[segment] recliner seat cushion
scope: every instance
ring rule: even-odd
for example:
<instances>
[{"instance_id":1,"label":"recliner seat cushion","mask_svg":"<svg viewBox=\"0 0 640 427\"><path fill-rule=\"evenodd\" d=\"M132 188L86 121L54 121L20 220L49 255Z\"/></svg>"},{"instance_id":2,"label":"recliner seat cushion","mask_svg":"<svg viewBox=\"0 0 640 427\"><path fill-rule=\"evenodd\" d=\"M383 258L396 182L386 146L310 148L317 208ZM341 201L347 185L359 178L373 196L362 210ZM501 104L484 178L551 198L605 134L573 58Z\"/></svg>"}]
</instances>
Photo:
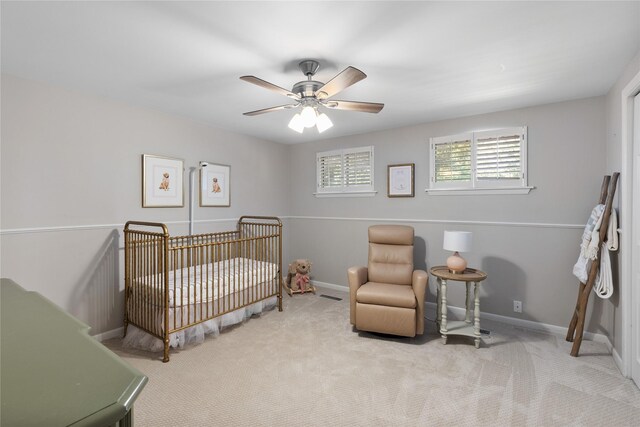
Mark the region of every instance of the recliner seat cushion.
<instances>
[{"instance_id":1,"label":"recliner seat cushion","mask_svg":"<svg viewBox=\"0 0 640 427\"><path fill-rule=\"evenodd\" d=\"M356 299L357 303L407 308L416 308L416 298L413 289L410 285L400 285L372 282L367 282L358 289L356 295Z\"/></svg>"}]
</instances>

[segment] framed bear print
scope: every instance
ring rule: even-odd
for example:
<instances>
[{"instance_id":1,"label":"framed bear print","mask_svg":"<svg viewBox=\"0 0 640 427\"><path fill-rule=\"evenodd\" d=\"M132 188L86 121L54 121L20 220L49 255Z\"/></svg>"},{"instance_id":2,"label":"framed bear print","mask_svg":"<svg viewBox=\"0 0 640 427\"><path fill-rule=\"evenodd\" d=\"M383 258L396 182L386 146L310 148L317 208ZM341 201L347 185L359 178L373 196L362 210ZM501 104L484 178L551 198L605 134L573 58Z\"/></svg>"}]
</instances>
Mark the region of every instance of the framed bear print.
<instances>
[{"instance_id":1,"label":"framed bear print","mask_svg":"<svg viewBox=\"0 0 640 427\"><path fill-rule=\"evenodd\" d=\"M184 171L183 160L153 155L142 154L142 207L184 207L183 184L183 173Z\"/></svg>"},{"instance_id":2,"label":"framed bear print","mask_svg":"<svg viewBox=\"0 0 640 427\"><path fill-rule=\"evenodd\" d=\"M200 169L200 206L205 207L230 207L230 166L208 162L208 165Z\"/></svg>"}]
</instances>

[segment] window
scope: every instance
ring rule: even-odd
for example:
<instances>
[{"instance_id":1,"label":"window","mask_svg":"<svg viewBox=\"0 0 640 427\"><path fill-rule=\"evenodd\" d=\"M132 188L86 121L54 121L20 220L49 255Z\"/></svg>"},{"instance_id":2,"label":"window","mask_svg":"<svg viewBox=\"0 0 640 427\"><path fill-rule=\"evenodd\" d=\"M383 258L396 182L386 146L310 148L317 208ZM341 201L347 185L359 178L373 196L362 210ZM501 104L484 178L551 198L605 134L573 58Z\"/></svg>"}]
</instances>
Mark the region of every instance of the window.
<instances>
[{"instance_id":1,"label":"window","mask_svg":"<svg viewBox=\"0 0 640 427\"><path fill-rule=\"evenodd\" d=\"M531 188L527 186L526 160L527 127L518 127L431 138L430 143L430 163L431 173L428 191L434 194L491 194L502 193L527 194Z\"/></svg>"},{"instance_id":2,"label":"window","mask_svg":"<svg viewBox=\"0 0 640 427\"><path fill-rule=\"evenodd\" d=\"M374 195L373 170L373 146L368 147L363 147L317 153L317 190L316 195L320 196L325 195Z\"/></svg>"}]
</instances>

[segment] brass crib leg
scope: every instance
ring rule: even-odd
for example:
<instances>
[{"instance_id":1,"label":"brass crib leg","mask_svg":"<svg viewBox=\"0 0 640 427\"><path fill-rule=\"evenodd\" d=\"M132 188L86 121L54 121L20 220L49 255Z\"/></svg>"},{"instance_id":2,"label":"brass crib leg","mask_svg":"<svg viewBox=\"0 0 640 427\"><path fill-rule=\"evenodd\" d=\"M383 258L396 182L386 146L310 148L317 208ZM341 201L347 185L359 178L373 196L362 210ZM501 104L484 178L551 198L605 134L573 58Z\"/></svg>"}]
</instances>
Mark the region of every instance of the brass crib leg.
<instances>
[{"instance_id":1,"label":"brass crib leg","mask_svg":"<svg viewBox=\"0 0 640 427\"><path fill-rule=\"evenodd\" d=\"M164 352L163 363L165 363L169 362L169 340L168 338L164 340Z\"/></svg>"}]
</instances>

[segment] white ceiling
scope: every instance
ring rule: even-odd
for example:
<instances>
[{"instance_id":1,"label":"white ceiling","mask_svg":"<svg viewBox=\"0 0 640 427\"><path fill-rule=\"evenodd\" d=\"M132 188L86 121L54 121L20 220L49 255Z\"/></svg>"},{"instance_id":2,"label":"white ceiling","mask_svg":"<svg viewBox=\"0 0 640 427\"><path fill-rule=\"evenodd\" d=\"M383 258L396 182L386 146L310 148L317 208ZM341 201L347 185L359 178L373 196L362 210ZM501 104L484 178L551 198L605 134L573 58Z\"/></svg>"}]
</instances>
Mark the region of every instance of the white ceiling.
<instances>
[{"instance_id":1,"label":"white ceiling","mask_svg":"<svg viewBox=\"0 0 640 427\"><path fill-rule=\"evenodd\" d=\"M428 122L436 120L606 94L629 61L640 51L640 1L618 2L264 2L1 2L1 72L46 82L184 116L239 133L284 143L296 143ZM369 77L340 93L336 99L385 103L384 109L378 114L328 110L335 126L320 136L314 128L300 135L286 127L294 112L285 110L252 117L242 116L243 112L289 103L287 98L238 79L243 75L253 75L288 89L304 77L297 68L298 61L310 58L319 60L322 67L314 79L326 82L349 65L363 70Z\"/></svg>"}]
</instances>

